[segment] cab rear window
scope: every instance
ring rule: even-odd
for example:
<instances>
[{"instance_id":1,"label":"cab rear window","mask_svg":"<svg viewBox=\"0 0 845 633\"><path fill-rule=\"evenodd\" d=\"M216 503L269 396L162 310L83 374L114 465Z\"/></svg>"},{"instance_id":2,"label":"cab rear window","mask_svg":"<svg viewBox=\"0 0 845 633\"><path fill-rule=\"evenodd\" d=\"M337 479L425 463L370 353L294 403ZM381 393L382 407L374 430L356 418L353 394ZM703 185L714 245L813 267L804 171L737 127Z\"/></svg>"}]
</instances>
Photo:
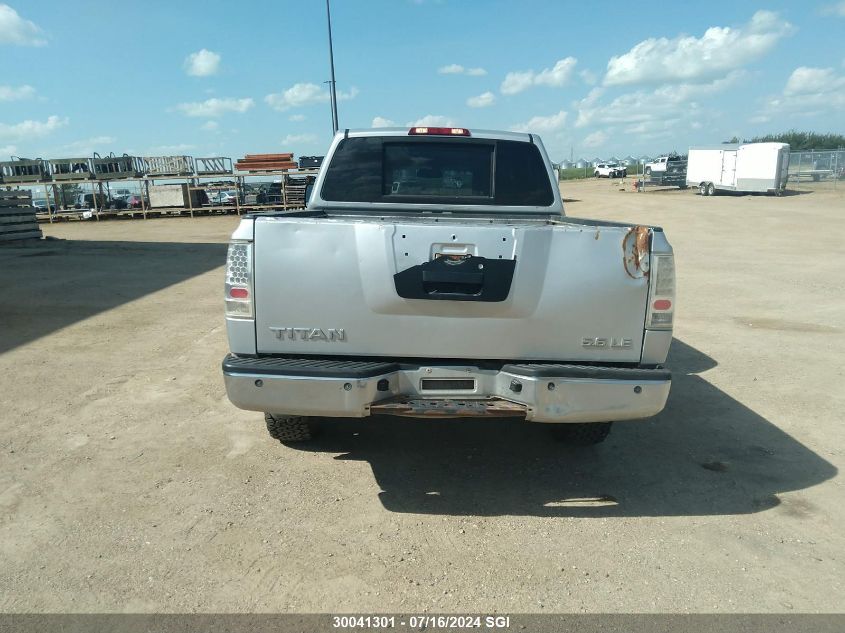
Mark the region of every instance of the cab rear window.
<instances>
[{"instance_id":1,"label":"cab rear window","mask_svg":"<svg viewBox=\"0 0 845 633\"><path fill-rule=\"evenodd\" d=\"M537 147L529 142L484 140L384 137L345 138L339 145L328 167L321 193L323 200L337 202L422 203L521 206L550 206L554 199L545 165Z\"/></svg>"}]
</instances>

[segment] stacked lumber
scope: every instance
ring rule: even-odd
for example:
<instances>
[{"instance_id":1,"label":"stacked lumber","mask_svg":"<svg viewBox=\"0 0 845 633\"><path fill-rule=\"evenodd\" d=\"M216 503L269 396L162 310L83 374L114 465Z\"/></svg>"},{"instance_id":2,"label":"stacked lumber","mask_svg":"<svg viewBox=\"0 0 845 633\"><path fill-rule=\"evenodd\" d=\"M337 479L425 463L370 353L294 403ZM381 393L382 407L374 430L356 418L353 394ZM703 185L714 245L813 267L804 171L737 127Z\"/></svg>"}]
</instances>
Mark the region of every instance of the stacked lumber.
<instances>
[{"instance_id":1,"label":"stacked lumber","mask_svg":"<svg viewBox=\"0 0 845 633\"><path fill-rule=\"evenodd\" d=\"M36 220L36 210L32 206L31 191L0 191L0 243L9 241L35 238L40 239L42 234Z\"/></svg>"},{"instance_id":2,"label":"stacked lumber","mask_svg":"<svg viewBox=\"0 0 845 633\"><path fill-rule=\"evenodd\" d=\"M281 171L298 168L298 164L293 159L293 153L283 153L281 154L248 154L234 165L238 171L254 172L259 171Z\"/></svg>"}]
</instances>

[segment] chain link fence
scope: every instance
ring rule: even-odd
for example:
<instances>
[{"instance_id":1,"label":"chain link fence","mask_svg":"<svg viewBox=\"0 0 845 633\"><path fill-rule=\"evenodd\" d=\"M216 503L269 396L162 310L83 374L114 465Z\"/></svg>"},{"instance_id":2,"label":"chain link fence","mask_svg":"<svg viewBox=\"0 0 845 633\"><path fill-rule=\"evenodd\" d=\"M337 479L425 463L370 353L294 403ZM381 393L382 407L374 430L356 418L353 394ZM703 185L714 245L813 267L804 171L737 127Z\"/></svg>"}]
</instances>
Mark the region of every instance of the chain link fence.
<instances>
[{"instance_id":1,"label":"chain link fence","mask_svg":"<svg viewBox=\"0 0 845 633\"><path fill-rule=\"evenodd\" d=\"M845 147L837 150L812 150L798 151L794 150L790 152L789 171L789 186L793 188L833 189L840 188L845 189Z\"/></svg>"}]
</instances>

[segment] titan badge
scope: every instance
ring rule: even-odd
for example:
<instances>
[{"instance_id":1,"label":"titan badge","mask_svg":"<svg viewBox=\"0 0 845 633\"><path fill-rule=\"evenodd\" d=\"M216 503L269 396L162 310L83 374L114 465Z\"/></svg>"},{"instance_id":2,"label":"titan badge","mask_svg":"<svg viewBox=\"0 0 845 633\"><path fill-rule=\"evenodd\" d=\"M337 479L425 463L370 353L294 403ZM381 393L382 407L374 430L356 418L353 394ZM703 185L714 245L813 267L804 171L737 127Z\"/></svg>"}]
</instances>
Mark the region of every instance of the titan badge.
<instances>
[{"instance_id":1,"label":"titan badge","mask_svg":"<svg viewBox=\"0 0 845 633\"><path fill-rule=\"evenodd\" d=\"M347 340L344 328L330 328L326 329L318 328L296 327L269 327L277 339L282 340L286 339L291 340L338 342L343 342Z\"/></svg>"}]
</instances>

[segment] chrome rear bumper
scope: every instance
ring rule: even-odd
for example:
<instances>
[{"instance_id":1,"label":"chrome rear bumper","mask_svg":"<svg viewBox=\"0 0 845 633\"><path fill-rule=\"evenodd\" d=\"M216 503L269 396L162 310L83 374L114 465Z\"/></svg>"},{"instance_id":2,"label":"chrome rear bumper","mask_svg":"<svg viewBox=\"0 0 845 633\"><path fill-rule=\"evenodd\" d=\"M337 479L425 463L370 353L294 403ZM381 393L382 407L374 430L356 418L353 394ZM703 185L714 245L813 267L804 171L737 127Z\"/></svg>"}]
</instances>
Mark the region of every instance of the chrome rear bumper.
<instances>
[{"instance_id":1,"label":"chrome rear bumper","mask_svg":"<svg viewBox=\"0 0 845 633\"><path fill-rule=\"evenodd\" d=\"M671 374L666 370L584 366L546 363L507 364L495 370L468 365L406 364L398 362L298 359L271 357L248 358L229 355L223 360L223 372L228 397L234 405L242 409L294 415L329 417L361 417L388 412L399 415L412 415L430 409L441 410L440 417L471 415L501 415L510 410L530 421L556 423L615 421L648 418L664 409L671 383ZM396 404L418 403L404 409Z\"/></svg>"}]
</instances>

